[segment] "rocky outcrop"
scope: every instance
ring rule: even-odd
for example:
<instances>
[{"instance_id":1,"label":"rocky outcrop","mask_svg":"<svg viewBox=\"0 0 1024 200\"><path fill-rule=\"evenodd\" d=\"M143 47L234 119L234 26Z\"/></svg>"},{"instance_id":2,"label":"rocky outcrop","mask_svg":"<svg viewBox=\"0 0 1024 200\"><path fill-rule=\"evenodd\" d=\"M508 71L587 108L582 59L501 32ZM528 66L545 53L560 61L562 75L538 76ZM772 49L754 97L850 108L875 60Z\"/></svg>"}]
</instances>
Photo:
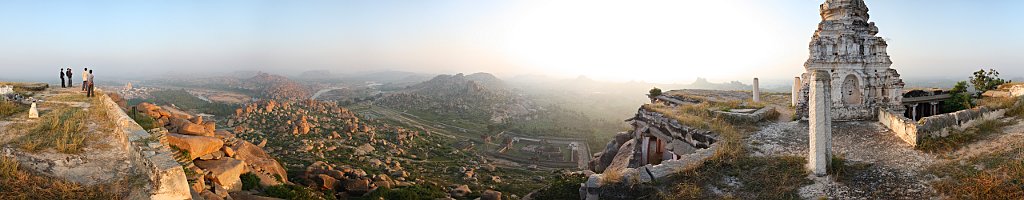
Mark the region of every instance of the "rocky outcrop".
<instances>
[{"instance_id":1,"label":"rocky outcrop","mask_svg":"<svg viewBox=\"0 0 1024 200\"><path fill-rule=\"evenodd\" d=\"M202 160L194 161L195 165L209 172L206 176L208 179L232 192L239 191L241 190L242 186L240 175L247 172L245 162L243 161L231 158L224 158L216 160Z\"/></svg>"},{"instance_id":2,"label":"rocky outcrop","mask_svg":"<svg viewBox=\"0 0 1024 200\"><path fill-rule=\"evenodd\" d=\"M223 147L224 143L222 140L214 137L200 136L176 134L167 134L167 141L172 146L188 152L191 157L189 159L195 159L212 153L218 151Z\"/></svg>"},{"instance_id":3,"label":"rocky outcrop","mask_svg":"<svg viewBox=\"0 0 1024 200\"><path fill-rule=\"evenodd\" d=\"M252 172L260 178L260 184L266 186L270 186L285 183L288 179L287 171L272 157L261 148L253 144L243 140L238 140L227 149L232 149L235 158L246 162L250 172Z\"/></svg>"},{"instance_id":4,"label":"rocky outcrop","mask_svg":"<svg viewBox=\"0 0 1024 200\"><path fill-rule=\"evenodd\" d=\"M174 132L166 134L168 144L190 155L179 160L185 168L195 172L196 176L188 177L195 182L191 187L198 194L212 194L221 198L228 198L229 192L236 192L241 190L242 185L240 179L241 174L250 172L258 177L262 186L273 186L281 184L289 184L287 173L283 167L260 147L244 140L237 139L235 134L227 130L216 130L215 121L206 120L199 116L193 117L180 111L145 103L137 105L143 113L161 121L157 123ZM277 107L276 103L272 103L268 110L272 110ZM244 111L238 109L239 114ZM252 194L243 194L248 197Z\"/></svg>"}]
</instances>

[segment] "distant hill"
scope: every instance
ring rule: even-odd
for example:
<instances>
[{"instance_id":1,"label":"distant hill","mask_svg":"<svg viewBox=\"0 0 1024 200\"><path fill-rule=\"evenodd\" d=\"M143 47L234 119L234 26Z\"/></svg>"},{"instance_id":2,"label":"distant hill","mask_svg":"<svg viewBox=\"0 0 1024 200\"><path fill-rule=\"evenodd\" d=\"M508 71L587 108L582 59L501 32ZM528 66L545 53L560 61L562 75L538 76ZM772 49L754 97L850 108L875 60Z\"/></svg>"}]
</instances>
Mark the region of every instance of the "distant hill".
<instances>
[{"instance_id":1,"label":"distant hill","mask_svg":"<svg viewBox=\"0 0 1024 200\"><path fill-rule=\"evenodd\" d=\"M258 96L271 99L290 99L295 100L302 99L306 99L310 97L311 93L308 88L284 76L270 74L261 72L255 76L241 81L241 88L251 90L256 92Z\"/></svg>"},{"instance_id":2,"label":"distant hill","mask_svg":"<svg viewBox=\"0 0 1024 200\"><path fill-rule=\"evenodd\" d=\"M698 78L692 83L687 85L683 85L681 89L697 89L720 90L749 90L753 87L750 85L744 84L738 81L733 81L725 83L713 83L704 78Z\"/></svg>"},{"instance_id":3,"label":"distant hill","mask_svg":"<svg viewBox=\"0 0 1024 200\"><path fill-rule=\"evenodd\" d=\"M298 79L311 80L330 79L337 78L337 76L332 74L329 70L312 70L310 71L306 71L299 74L296 78Z\"/></svg>"},{"instance_id":4,"label":"distant hill","mask_svg":"<svg viewBox=\"0 0 1024 200\"><path fill-rule=\"evenodd\" d=\"M385 105L389 107L410 110L421 114L432 115L442 118L481 119L488 119L492 122L501 122L510 118L528 115L536 110L536 106L522 95L507 87L504 82L491 74L481 73L466 75L461 73L453 75L439 75L429 80L406 87L400 90L386 95L377 100L378 104Z\"/></svg>"}]
</instances>

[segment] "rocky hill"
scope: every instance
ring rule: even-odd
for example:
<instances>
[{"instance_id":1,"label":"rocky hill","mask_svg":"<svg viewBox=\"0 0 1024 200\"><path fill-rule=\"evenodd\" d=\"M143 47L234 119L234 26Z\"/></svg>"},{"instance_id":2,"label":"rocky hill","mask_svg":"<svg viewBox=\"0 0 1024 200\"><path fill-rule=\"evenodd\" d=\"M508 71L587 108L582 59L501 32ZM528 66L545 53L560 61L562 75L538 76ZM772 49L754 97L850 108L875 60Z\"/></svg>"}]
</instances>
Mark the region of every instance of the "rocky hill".
<instances>
[{"instance_id":1,"label":"rocky hill","mask_svg":"<svg viewBox=\"0 0 1024 200\"><path fill-rule=\"evenodd\" d=\"M468 75L460 74L453 75L439 75L430 80L415 85L409 86L400 91L386 95L379 99L377 103L385 106L448 117L488 119L492 122L499 123L511 118L528 116L540 108L519 92L508 87L504 82L490 74L484 73L479 73Z\"/></svg>"},{"instance_id":2,"label":"rocky hill","mask_svg":"<svg viewBox=\"0 0 1024 200\"><path fill-rule=\"evenodd\" d=\"M290 100L306 99L310 97L311 93L308 88L283 76L264 73L260 73L253 77L242 80L240 87L249 90L256 92L258 96L269 99L292 99Z\"/></svg>"},{"instance_id":3,"label":"rocky hill","mask_svg":"<svg viewBox=\"0 0 1024 200\"><path fill-rule=\"evenodd\" d=\"M314 188L342 199L362 197L372 199L403 199L403 194L415 193L425 198L442 198L446 197L465 198L472 196L503 196L498 190L517 193L522 195L537 185L531 182L532 175L506 171L471 151L474 147L445 135L392 124L388 121L368 120L361 119L357 114L335 103L310 100L296 101L282 101L268 100L251 103L236 111L236 115L226 123L233 127L238 137L267 149L267 153L279 159L287 169L292 182Z\"/></svg>"}]
</instances>

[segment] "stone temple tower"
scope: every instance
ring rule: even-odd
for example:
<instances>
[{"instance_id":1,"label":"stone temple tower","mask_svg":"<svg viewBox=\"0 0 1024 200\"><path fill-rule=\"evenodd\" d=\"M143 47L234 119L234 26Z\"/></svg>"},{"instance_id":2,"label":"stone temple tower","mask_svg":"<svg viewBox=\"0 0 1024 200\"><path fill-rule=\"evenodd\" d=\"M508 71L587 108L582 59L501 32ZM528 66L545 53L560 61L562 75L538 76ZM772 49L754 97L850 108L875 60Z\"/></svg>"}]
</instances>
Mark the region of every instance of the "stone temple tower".
<instances>
[{"instance_id":1,"label":"stone temple tower","mask_svg":"<svg viewBox=\"0 0 1024 200\"><path fill-rule=\"evenodd\" d=\"M894 110L902 114L902 91L904 84L896 70L891 68L892 62L886 52L887 44L883 38L876 36L878 29L873 22L869 22L868 8L863 0L826 0L820 7L820 14L822 19L809 44L809 59L804 63L805 72L801 76L801 87L797 105L798 114L803 117L807 117L809 83L812 78L809 73L819 69L828 72L831 77L831 111L832 119L837 121L866 120L876 119L878 108Z\"/></svg>"}]
</instances>

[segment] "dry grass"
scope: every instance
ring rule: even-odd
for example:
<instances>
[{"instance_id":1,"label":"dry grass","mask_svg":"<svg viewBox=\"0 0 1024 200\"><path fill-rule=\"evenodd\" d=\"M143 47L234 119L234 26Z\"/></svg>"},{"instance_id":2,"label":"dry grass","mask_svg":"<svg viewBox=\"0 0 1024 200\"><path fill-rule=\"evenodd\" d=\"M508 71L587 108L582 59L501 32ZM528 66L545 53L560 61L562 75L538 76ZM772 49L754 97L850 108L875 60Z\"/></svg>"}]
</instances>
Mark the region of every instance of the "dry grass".
<instances>
[{"instance_id":1,"label":"dry grass","mask_svg":"<svg viewBox=\"0 0 1024 200\"><path fill-rule=\"evenodd\" d=\"M712 161L705 162L704 166L672 175L672 183L665 193L659 195L664 199L717 199L728 198L751 199L799 199L798 189L812 181L806 179L807 173L802 166L807 162L805 158L797 156L773 157L761 157L741 156L732 162ZM721 190L732 191L730 196L720 196L705 186L712 186ZM737 185L727 182L727 177L743 184Z\"/></svg>"},{"instance_id":2,"label":"dry grass","mask_svg":"<svg viewBox=\"0 0 1024 200\"><path fill-rule=\"evenodd\" d=\"M1017 101L1015 105L1009 108L1005 114L1005 116L1010 117L1024 118L1024 99L1022 99Z\"/></svg>"},{"instance_id":3,"label":"dry grass","mask_svg":"<svg viewBox=\"0 0 1024 200\"><path fill-rule=\"evenodd\" d=\"M711 131L718 135L717 149L714 155L703 163L696 164L670 176L665 187L658 196L665 199L719 199L723 198L758 199L799 199L798 190L802 186L812 182L806 178L807 174L803 167L806 162L806 158L795 156L773 157L756 157L747 155L742 141L743 133L756 131L756 124L731 122L717 115L709 108L737 106L745 103L736 102L705 102L700 104L682 105L671 107L660 105L644 105L644 109L661 113L687 126ZM727 196L721 196L708 187L727 190ZM746 106L755 106L764 107L769 105L770 101L754 105L748 101ZM742 184L734 185L725 179L732 179Z\"/></svg>"},{"instance_id":4,"label":"dry grass","mask_svg":"<svg viewBox=\"0 0 1024 200\"><path fill-rule=\"evenodd\" d=\"M979 100L977 105L988 107L994 109L1002 109L1014 107L1017 102L1019 98L1013 97L987 97Z\"/></svg>"},{"instance_id":5,"label":"dry grass","mask_svg":"<svg viewBox=\"0 0 1024 200\"><path fill-rule=\"evenodd\" d=\"M939 192L953 199L1024 199L1024 161L1020 160L1024 157L1024 149L1018 148L1008 152L971 159L966 163L962 165L956 162L950 162L949 164L936 166L929 169L931 173L943 178L933 183L933 187Z\"/></svg>"},{"instance_id":6,"label":"dry grass","mask_svg":"<svg viewBox=\"0 0 1024 200\"><path fill-rule=\"evenodd\" d=\"M126 199L132 188L137 188L141 180L137 177L129 178L106 184L100 184L92 186L83 186L79 184L55 178L38 175L23 171L18 169L19 162L12 158L4 156L0 156L0 199L9 199L13 200L30 199L95 199L99 200L114 199Z\"/></svg>"},{"instance_id":7,"label":"dry grass","mask_svg":"<svg viewBox=\"0 0 1024 200\"><path fill-rule=\"evenodd\" d=\"M108 111L102 103L102 94L92 98L82 97L82 101L87 101L91 104L91 108L87 111L80 108L67 106L63 104L51 104L52 110L46 113L41 113L41 117L37 124L29 130L27 134L13 141L21 148L30 151L36 151L47 148L53 148L62 153L75 154L80 153L88 140L100 136L93 134L86 133L89 124L94 123L99 125L94 133L99 134L112 132L115 125L108 120ZM77 95L65 95L68 96L79 96Z\"/></svg>"},{"instance_id":8,"label":"dry grass","mask_svg":"<svg viewBox=\"0 0 1024 200\"><path fill-rule=\"evenodd\" d=\"M600 180L602 185L606 185L619 183L621 181L623 174L622 175L622 170L606 170L602 173L602 177Z\"/></svg>"},{"instance_id":9,"label":"dry grass","mask_svg":"<svg viewBox=\"0 0 1024 200\"><path fill-rule=\"evenodd\" d=\"M86 128L86 113L78 108L58 108L41 117L38 124L29 131L29 133L15 140L20 148L31 151L37 151L46 148L55 148L58 152L67 153L79 153L86 139L85 135L83 132Z\"/></svg>"},{"instance_id":10,"label":"dry grass","mask_svg":"<svg viewBox=\"0 0 1024 200\"><path fill-rule=\"evenodd\" d=\"M85 96L84 94L70 93L66 93L64 94L60 94L49 98L48 100L52 101L71 102L85 102L90 100L90 98Z\"/></svg>"},{"instance_id":11,"label":"dry grass","mask_svg":"<svg viewBox=\"0 0 1024 200\"><path fill-rule=\"evenodd\" d=\"M0 118L5 118L12 115L26 111L29 107L18 103L7 101L0 101Z\"/></svg>"},{"instance_id":12,"label":"dry grass","mask_svg":"<svg viewBox=\"0 0 1024 200\"><path fill-rule=\"evenodd\" d=\"M18 172L19 164L17 160L13 158L6 156L0 156L0 178L10 178L15 176L16 172Z\"/></svg>"},{"instance_id":13,"label":"dry grass","mask_svg":"<svg viewBox=\"0 0 1024 200\"><path fill-rule=\"evenodd\" d=\"M979 140L987 136L995 134L1002 133L1002 128L1013 124L1010 122L1005 122L998 119L993 120L988 120L980 122L977 126L960 131L956 130L951 130L948 136L938 138L934 137L924 138L916 148L923 151L931 153L942 153L955 151L966 145Z\"/></svg>"},{"instance_id":14,"label":"dry grass","mask_svg":"<svg viewBox=\"0 0 1024 200\"><path fill-rule=\"evenodd\" d=\"M665 106L660 104L647 104L643 106L644 109L664 114L666 116L676 120L681 124L687 126L711 131L719 136L717 143L719 147L712 159L732 159L737 157L743 153L742 140L739 130L726 120L710 112L708 108L713 107L712 103L705 102L700 104L682 105L674 107Z\"/></svg>"}]
</instances>

